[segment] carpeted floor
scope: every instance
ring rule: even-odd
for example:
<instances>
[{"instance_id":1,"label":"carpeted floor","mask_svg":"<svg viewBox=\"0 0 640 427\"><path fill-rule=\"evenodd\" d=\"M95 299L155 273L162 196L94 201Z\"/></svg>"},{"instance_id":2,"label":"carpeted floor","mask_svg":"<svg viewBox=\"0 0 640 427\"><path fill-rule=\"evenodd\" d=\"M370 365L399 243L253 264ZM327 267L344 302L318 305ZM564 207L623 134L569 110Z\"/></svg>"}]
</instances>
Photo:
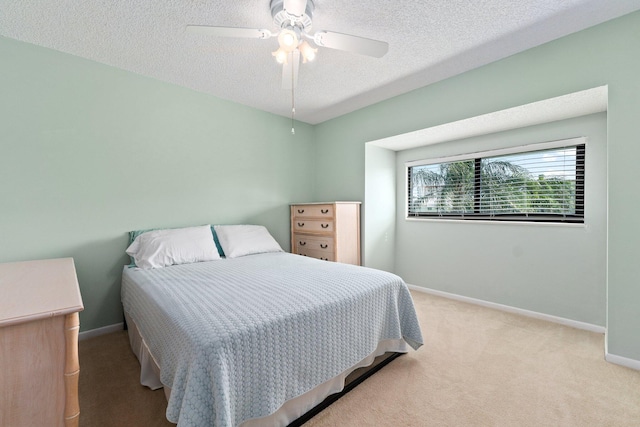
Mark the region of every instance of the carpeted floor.
<instances>
[{"instance_id":1,"label":"carpeted floor","mask_svg":"<svg viewBox=\"0 0 640 427\"><path fill-rule=\"evenodd\" d=\"M426 344L416 352L411 352L395 360L307 423L308 427L353 426L640 426L640 372L604 362L602 335L412 291ZM129 348L127 333L123 331L80 341L80 426L172 426L164 417L166 401L162 390L152 391L139 384L139 364Z\"/></svg>"}]
</instances>

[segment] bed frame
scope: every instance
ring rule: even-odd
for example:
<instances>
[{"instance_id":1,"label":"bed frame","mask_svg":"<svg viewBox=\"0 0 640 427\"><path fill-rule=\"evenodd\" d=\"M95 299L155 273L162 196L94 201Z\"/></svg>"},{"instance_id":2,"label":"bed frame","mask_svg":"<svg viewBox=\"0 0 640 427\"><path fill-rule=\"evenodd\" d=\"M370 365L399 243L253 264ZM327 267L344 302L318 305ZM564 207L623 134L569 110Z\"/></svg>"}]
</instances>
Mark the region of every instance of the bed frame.
<instances>
[{"instance_id":1,"label":"bed frame","mask_svg":"<svg viewBox=\"0 0 640 427\"><path fill-rule=\"evenodd\" d=\"M288 427L297 427L301 426L335 402L352 390L368 378L377 372L392 361L406 353L396 353L388 352L376 358L370 366L357 369L346 377L344 389L340 392L328 396L321 403L288 425Z\"/></svg>"}]
</instances>

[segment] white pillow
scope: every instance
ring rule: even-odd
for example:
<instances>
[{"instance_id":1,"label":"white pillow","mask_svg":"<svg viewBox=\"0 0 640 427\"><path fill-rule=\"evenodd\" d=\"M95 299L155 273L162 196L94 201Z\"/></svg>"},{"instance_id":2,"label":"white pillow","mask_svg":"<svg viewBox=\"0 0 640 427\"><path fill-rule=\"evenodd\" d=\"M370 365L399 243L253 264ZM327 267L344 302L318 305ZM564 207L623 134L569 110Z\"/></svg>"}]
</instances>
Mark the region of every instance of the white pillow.
<instances>
[{"instance_id":1,"label":"white pillow","mask_svg":"<svg viewBox=\"0 0 640 427\"><path fill-rule=\"evenodd\" d=\"M150 231L139 235L127 249L126 253L133 257L137 267L145 269L159 268L171 265L213 260L220 259L209 224L204 226Z\"/></svg>"},{"instance_id":2,"label":"white pillow","mask_svg":"<svg viewBox=\"0 0 640 427\"><path fill-rule=\"evenodd\" d=\"M252 254L272 252L284 252L279 245L264 226L256 225L216 225L214 228L217 236L226 258L234 258Z\"/></svg>"}]
</instances>

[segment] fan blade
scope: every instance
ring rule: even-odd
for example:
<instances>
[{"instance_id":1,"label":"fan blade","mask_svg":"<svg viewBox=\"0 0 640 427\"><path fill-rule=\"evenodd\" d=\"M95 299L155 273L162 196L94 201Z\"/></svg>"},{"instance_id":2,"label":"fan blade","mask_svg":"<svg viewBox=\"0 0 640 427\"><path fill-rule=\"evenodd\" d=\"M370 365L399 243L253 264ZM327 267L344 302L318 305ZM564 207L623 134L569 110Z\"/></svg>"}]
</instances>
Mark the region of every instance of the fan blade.
<instances>
[{"instance_id":1,"label":"fan blade","mask_svg":"<svg viewBox=\"0 0 640 427\"><path fill-rule=\"evenodd\" d=\"M297 49L289 54L288 60L286 64L283 64L282 83L282 89L289 90L293 88L297 87L298 72L299 68L300 58L300 53Z\"/></svg>"},{"instance_id":2,"label":"fan blade","mask_svg":"<svg viewBox=\"0 0 640 427\"><path fill-rule=\"evenodd\" d=\"M187 25L185 29L189 32L221 37L251 38L266 39L272 37L272 33L268 30L264 29L256 29L232 27L207 26L195 25Z\"/></svg>"},{"instance_id":3,"label":"fan blade","mask_svg":"<svg viewBox=\"0 0 640 427\"><path fill-rule=\"evenodd\" d=\"M323 31L319 31L314 36L314 41L317 45L334 49L357 53L379 58L383 56L387 53L389 45L385 42L356 36L333 32Z\"/></svg>"},{"instance_id":4,"label":"fan blade","mask_svg":"<svg viewBox=\"0 0 640 427\"><path fill-rule=\"evenodd\" d=\"M306 10L307 0L283 0L283 9L289 14L298 17L302 17Z\"/></svg>"}]
</instances>

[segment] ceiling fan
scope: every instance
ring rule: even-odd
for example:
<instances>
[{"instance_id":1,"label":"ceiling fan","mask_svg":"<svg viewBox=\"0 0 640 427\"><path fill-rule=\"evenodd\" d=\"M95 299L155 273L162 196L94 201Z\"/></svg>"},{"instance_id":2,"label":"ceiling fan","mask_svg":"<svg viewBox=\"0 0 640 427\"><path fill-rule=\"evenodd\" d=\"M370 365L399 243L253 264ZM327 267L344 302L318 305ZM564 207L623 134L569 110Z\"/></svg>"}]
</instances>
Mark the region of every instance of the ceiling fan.
<instances>
[{"instance_id":1,"label":"ceiling fan","mask_svg":"<svg viewBox=\"0 0 640 427\"><path fill-rule=\"evenodd\" d=\"M311 33L313 11L315 7L313 0L271 0L270 5L275 30L232 27L193 25L187 25L187 31L205 34L220 37L232 37L266 39L277 37L279 45L278 49L272 53L278 63L283 64L282 85L284 89L292 89L296 86L300 57L306 62L311 61L315 58L317 50L313 45L366 55L379 58L385 55L388 50L388 43L363 37L322 30Z\"/></svg>"}]
</instances>

